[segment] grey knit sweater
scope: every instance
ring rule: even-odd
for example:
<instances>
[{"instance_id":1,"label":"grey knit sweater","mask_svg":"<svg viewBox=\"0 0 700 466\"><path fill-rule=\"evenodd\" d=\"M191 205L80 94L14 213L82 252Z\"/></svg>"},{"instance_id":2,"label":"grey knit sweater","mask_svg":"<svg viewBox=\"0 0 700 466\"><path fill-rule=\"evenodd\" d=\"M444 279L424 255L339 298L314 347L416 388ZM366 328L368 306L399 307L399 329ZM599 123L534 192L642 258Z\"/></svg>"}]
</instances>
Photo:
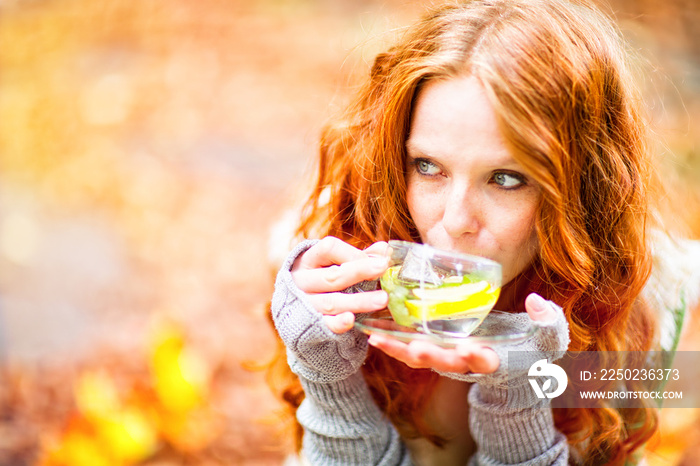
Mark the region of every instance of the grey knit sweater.
<instances>
[{"instance_id":1,"label":"grey knit sweater","mask_svg":"<svg viewBox=\"0 0 700 466\"><path fill-rule=\"evenodd\" d=\"M342 334L333 334L323 323L321 314L313 308L306 296L293 282L290 270L295 259L316 242L304 241L290 253L278 274L272 301L272 313L276 328L287 349L288 362L293 372L298 375L306 395L296 417L304 428L303 454L312 465L412 465L412 459L396 430L374 402L360 370L367 354L367 336L355 330ZM540 327L532 339L513 348L494 347L502 362L496 373L486 375L442 374L450 377L475 383L469 393L471 435L477 444L477 451L469 464L488 465L514 464L531 465L567 465L570 452L564 436L555 429L548 399L537 399L527 380L528 361L506 367L508 350L531 355L533 361L545 358L551 361L563 355L569 343L568 328L561 309L555 322ZM529 316L514 315L514 321L524 322Z\"/></svg>"}]
</instances>

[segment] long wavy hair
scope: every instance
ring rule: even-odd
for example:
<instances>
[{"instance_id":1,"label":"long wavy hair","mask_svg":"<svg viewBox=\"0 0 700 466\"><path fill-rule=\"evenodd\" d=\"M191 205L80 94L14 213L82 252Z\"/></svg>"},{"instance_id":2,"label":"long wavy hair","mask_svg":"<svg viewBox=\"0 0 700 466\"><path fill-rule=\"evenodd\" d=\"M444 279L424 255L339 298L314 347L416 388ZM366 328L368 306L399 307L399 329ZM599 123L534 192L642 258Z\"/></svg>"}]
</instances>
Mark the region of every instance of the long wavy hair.
<instances>
[{"instance_id":1,"label":"long wavy hair","mask_svg":"<svg viewBox=\"0 0 700 466\"><path fill-rule=\"evenodd\" d=\"M570 324L572 351L643 351L651 348L655 325L654 312L638 298L651 270L651 257L647 242L649 196L653 178L641 97L633 76L629 52L612 20L592 6L555 0L475 0L438 7L403 34L397 45L377 57L369 78L345 113L327 125L321 137L318 175L298 231L305 236L333 235L361 248L380 240L397 239L421 241L406 205L406 141L409 133L412 108L424 83L459 76L475 76L485 90L496 113L500 129L514 157L540 186L542 193L535 224L540 250L531 267L505 287L520 301L533 290L561 305ZM555 409L555 426L567 436L575 457L588 464L621 464L649 439L656 429L657 415L652 408L618 410L606 407L591 409ZM424 437L439 445L445 442L423 422L425 407L438 377L433 371L412 369L371 347L363 372L377 402L405 437ZM293 412L304 397L297 380L287 370L283 395Z\"/></svg>"}]
</instances>

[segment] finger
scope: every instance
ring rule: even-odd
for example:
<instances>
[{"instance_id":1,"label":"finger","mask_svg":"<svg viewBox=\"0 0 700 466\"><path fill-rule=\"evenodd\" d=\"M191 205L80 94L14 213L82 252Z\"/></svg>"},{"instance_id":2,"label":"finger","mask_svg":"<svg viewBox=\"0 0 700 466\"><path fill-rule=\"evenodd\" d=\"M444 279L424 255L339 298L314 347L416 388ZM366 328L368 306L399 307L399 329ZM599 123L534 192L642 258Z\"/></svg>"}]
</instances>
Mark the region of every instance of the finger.
<instances>
[{"instance_id":1,"label":"finger","mask_svg":"<svg viewBox=\"0 0 700 466\"><path fill-rule=\"evenodd\" d=\"M351 261L366 258L367 256L363 251L335 237L327 236L314 245L298 258L291 271L298 269L313 269L337 264L341 264Z\"/></svg>"},{"instance_id":2,"label":"finger","mask_svg":"<svg viewBox=\"0 0 700 466\"><path fill-rule=\"evenodd\" d=\"M532 293L526 297L525 303L526 311L532 320L543 323L553 322L557 316L554 307L547 301L539 295L535 293Z\"/></svg>"},{"instance_id":3,"label":"finger","mask_svg":"<svg viewBox=\"0 0 700 466\"><path fill-rule=\"evenodd\" d=\"M344 333L348 331L353 328L355 320L355 315L351 312L347 312L337 315L327 315L323 316L323 321L333 333L339 334Z\"/></svg>"},{"instance_id":4,"label":"finger","mask_svg":"<svg viewBox=\"0 0 700 466\"><path fill-rule=\"evenodd\" d=\"M402 362L406 362L407 356L407 344L392 338L387 337L379 334L374 333L369 336L368 343L373 346L381 350L386 354Z\"/></svg>"},{"instance_id":5,"label":"finger","mask_svg":"<svg viewBox=\"0 0 700 466\"><path fill-rule=\"evenodd\" d=\"M470 367L471 372L477 373L488 374L495 372L500 367L500 361L496 352L489 348L485 347L481 347L471 344L465 344L463 345L459 345L455 348L456 352L462 356Z\"/></svg>"},{"instance_id":6,"label":"finger","mask_svg":"<svg viewBox=\"0 0 700 466\"><path fill-rule=\"evenodd\" d=\"M442 348L428 342L420 341L413 341L408 344L403 343L397 340L381 335L374 334L370 336L369 343L386 353L388 355L404 363L413 368L429 368L447 372L455 372L462 373L469 372L471 369L466 359L452 349Z\"/></svg>"},{"instance_id":7,"label":"finger","mask_svg":"<svg viewBox=\"0 0 700 466\"><path fill-rule=\"evenodd\" d=\"M553 302L544 300L541 296L533 293L527 296L525 304L527 312L534 325L539 328L535 336L532 343L538 350L542 350L550 352L554 360L561 357L567 349L570 343L569 326L562 309Z\"/></svg>"},{"instance_id":8,"label":"finger","mask_svg":"<svg viewBox=\"0 0 700 466\"><path fill-rule=\"evenodd\" d=\"M365 257L336 265L326 267L310 269L300 269L293 273L294 281L301 290L307 293L320 293L340 291L364 280L373 280L378 278L385 272L388 267L388 260L384 257Z\"/></svg>"},{"instance_id":9,"label":"finger","mask_svg":"<svg viewBox=\"0 0 700 466\"><path fill-rule=\"evenodd\" d=\"M443 348L427 342L416 340L408 344L408 363L411 367L420 368L429 368L441 371L463 373L469 372L471 368L464 357L452 349Z\"/></svg>"},{"instance_id":10,"label":"finger","mask_svg":"<svg viewBox=\"0 0 700 466\"><path fill-rule=\"evenodd\" d=\"M316 310L325 315L337 315L348 312L355 313L371 312L383 309L387 306L388 300L388 294L382 290L359 293L329 293L311 294L307 295L310 302Z\"/></svg>"},{"instance_id":11,"label":"finger","mask_svg":"<svg viewBox=\"0 0 700 466\"><path fill-rule=\"evenodd\" d=\"M365 254L369 256L373 256L386 257L388 254L389 246L387 242L378 242L373 244L364 250Z\"/></svg>"}]
</instances>

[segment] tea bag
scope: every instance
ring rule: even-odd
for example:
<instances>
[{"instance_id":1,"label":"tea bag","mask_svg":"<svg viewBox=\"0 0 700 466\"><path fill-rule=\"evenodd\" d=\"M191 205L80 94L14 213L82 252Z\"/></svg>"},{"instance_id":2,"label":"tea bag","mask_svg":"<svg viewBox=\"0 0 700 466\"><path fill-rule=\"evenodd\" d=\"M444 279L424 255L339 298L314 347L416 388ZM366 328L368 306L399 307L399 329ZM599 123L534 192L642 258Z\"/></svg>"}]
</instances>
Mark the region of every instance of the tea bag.
<instances>
[{"instance_id":1,"label":"tea bag","mask_svg":"<svg viewBox=\"0 0 700 466\"><path fill-rule=\"evenodd\" d=\"M408 252L405 258L402 266L396 278L405 284L414 285L418 283L423 284L428 284L434 286L441 286L447 272L438 268L434 267L431 260L432 254L429 250L421 248L416 248Z\"/></svg>"}]
</instances>

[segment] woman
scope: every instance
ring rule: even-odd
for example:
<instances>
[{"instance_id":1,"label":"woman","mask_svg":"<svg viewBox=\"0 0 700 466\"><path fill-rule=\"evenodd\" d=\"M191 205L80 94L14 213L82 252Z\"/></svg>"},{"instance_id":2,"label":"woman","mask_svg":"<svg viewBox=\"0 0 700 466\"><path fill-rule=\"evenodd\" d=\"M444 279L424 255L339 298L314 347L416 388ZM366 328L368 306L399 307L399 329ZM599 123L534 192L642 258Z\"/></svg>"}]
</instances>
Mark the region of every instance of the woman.
<instances>
[{"instance_id":1,"label":"woman","mask_svg":"<svg viewBox=\"0 0 700 466\"><path fill-rule=\"evenodd\" d=\"M566 351L645 351L656 348L658 322L668 310L640 298L653 266L647 231L651 223L648 198L653 182L640 101L627 62L627 51L611 21L591 7L557 0L477 0L439 8L407 31L399 43L376 59L370 78L344 117L326 127L321 143L319 176L299 231L306 237L326 237L320 241L305 241L292 251L278 274L271 312L293 374L285 393L303 429L302 455L312 464L509 464L529 461L533 464L622 464L632 461L656 429L656 414L652 407L624 410L610 408L552 410L547 401L526 395L524 373L504 384L508 349L536 349L552 361ZM374 281L388 268L383 253L389 238L423 242L440 248L490 257L503 265L504 286L496 308L512 312L515 323L530 320L540 328L533 340L518 348L461 346L450 350L418 342L408 344L375 334L368 338L353 328L356 314L384 309L388 297ZM519 392L516 405L508 401L508 390Z\"/></svg>"}]
</instances>

